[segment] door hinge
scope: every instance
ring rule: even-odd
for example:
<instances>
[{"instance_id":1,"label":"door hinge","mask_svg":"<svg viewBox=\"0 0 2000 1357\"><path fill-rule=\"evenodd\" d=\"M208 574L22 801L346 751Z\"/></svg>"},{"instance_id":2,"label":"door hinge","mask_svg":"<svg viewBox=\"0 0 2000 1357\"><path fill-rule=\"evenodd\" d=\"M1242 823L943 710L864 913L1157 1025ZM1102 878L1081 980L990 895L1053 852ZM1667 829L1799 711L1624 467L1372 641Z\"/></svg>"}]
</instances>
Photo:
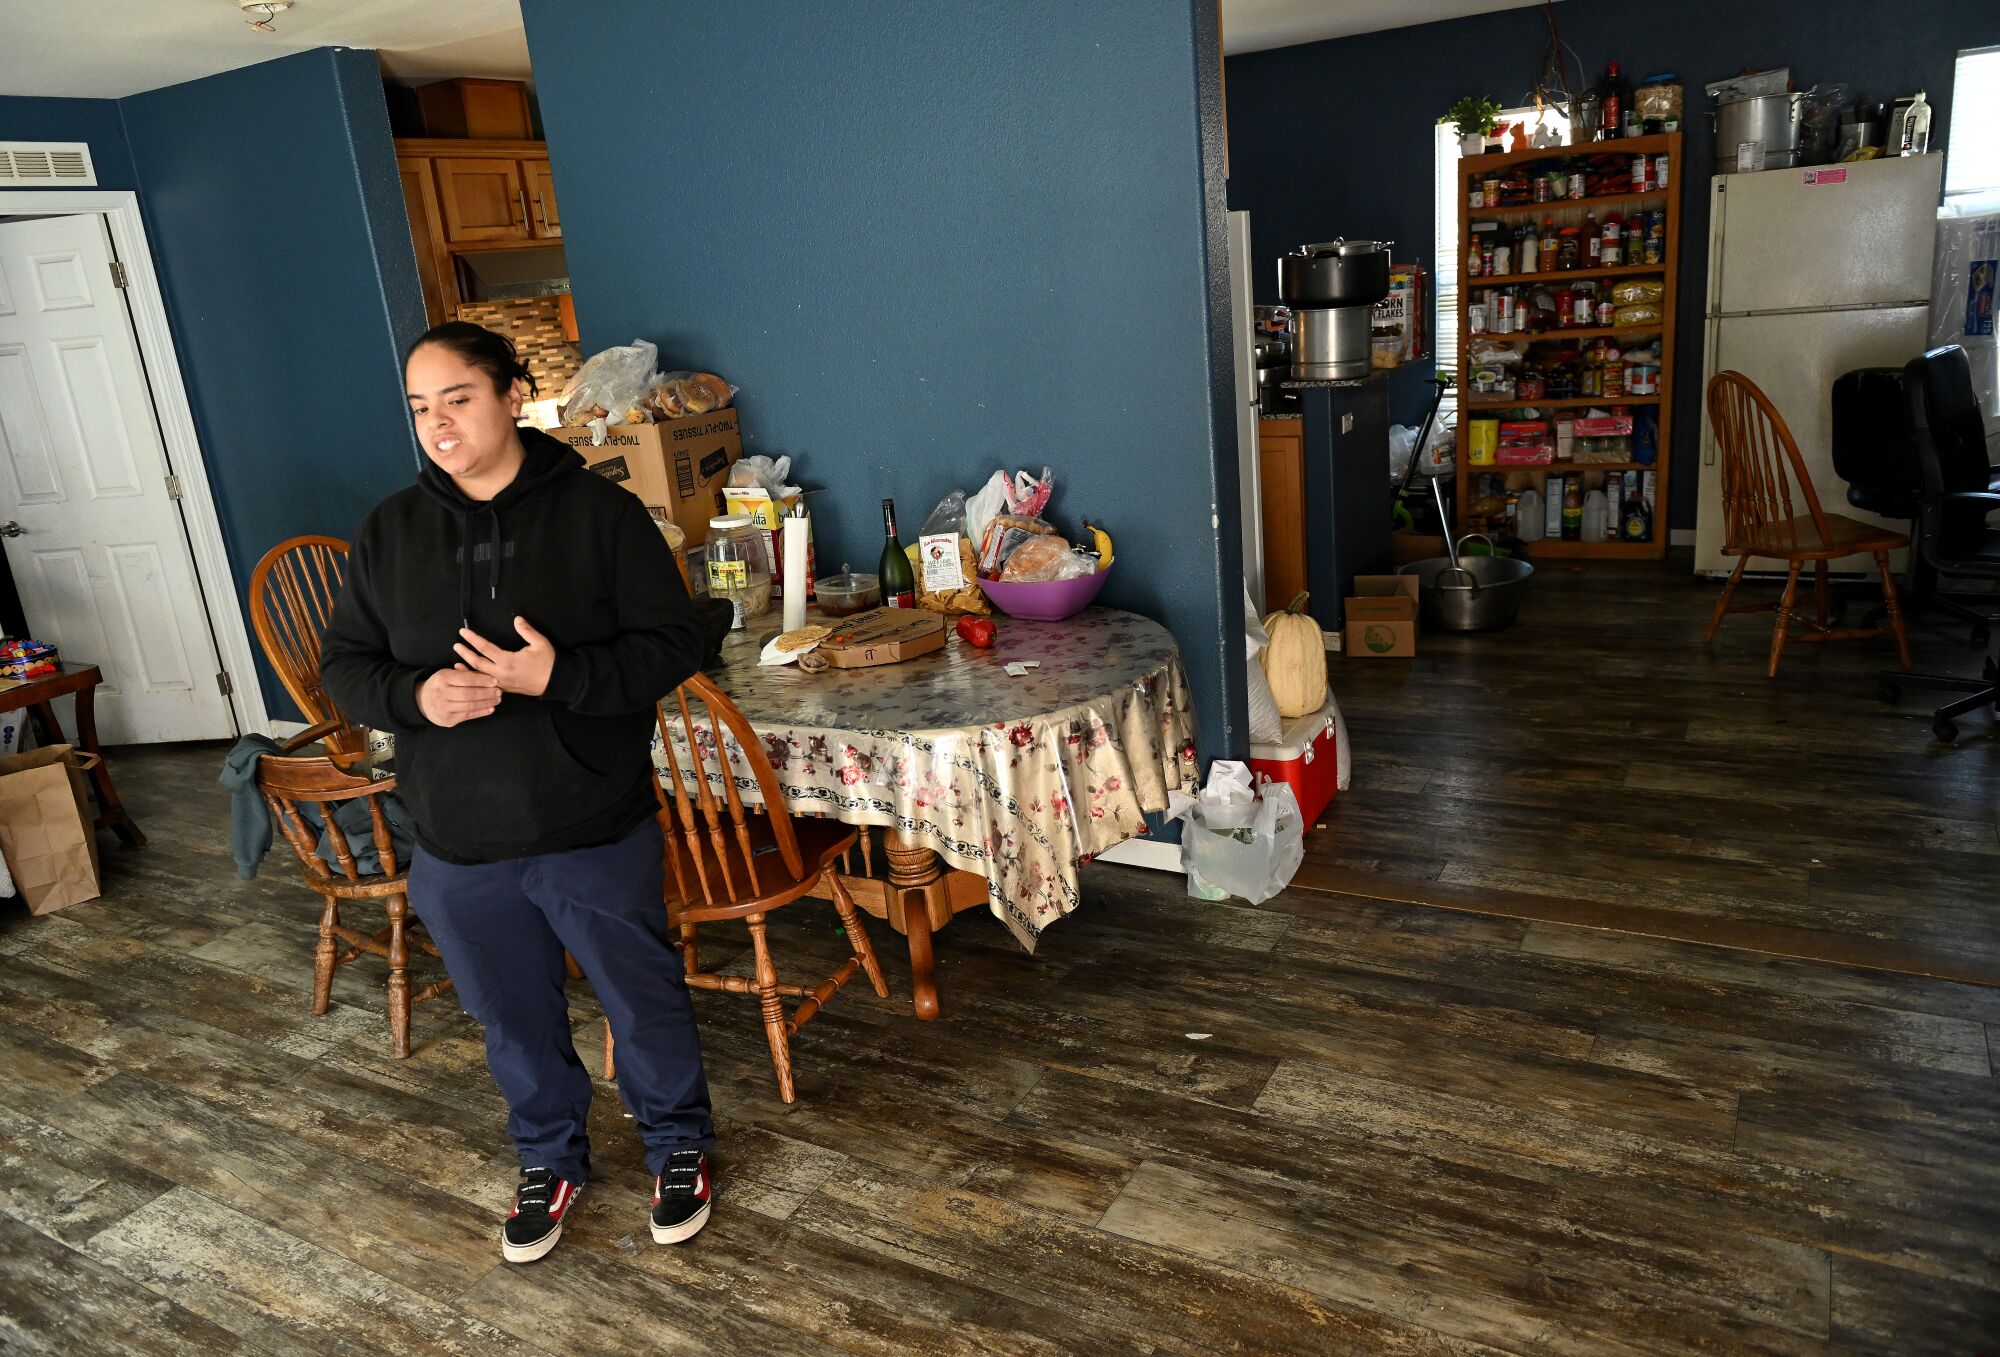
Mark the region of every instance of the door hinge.
<instances>
[{"instance_id":1,"label":"door hinge","mask_svg":"<svg viewBox=\"0 0 2000 1357\"><path fill-rule=\"evenodd\" d=\"M178 501L182 499L183 492L180 478L174 474L168 474L165 479L167 491L171 500Z\"/></svg>"},{"instance_id":2,"label":"door hinge","mask_svg":"<svg viewBox=\"0 0 2000 1357\"><path fill-rule=\"evenodd\" d=\"M225 696L233 695L233 685L230 675L226 672L219 672L216 676L220 692Z\"/></svg>"},{"instance_id":3,"label":"door hinge","mask_svg":"<svg viewBox=\"0 0 2000 1357\"><path fill-rule=\"evenodd\" d=\"M119 289L126 289L129 285L126 269L122 262L114 260L110 262L110 268L113 286Z\"/></svg>"}]
</instances>

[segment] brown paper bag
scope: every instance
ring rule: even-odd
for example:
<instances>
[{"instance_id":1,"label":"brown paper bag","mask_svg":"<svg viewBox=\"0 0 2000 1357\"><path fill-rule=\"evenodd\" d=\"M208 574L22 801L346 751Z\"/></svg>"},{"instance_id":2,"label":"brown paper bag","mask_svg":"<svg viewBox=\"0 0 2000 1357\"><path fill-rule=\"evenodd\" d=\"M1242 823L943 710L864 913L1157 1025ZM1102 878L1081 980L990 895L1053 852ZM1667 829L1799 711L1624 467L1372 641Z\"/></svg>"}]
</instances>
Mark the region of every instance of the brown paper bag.
<instances>
[{"instance_id":1,"label":"brown paper bag","mask_svg":"<svg viewBox=\"0 0 2000 1357\"><path fill-rule=\"evenodd\" d=\"M99 896L99 864L93 814L84 783L80 759L88 758L64 743L0 758L0 845L17 889L33 915L42 915Z\"/></svg>"}]
</instances>

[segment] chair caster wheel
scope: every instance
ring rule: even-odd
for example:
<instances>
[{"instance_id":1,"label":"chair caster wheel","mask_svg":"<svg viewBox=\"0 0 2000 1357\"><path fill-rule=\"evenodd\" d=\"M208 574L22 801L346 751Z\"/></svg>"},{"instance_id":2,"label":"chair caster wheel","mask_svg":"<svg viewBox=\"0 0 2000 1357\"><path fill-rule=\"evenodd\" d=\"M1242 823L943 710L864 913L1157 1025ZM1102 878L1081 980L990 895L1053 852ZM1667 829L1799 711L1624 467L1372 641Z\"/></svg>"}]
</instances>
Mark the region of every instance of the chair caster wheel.
<instances>
[{"instance_id":1,"label":"chair caster wheel","mask_svg":"<svg viewBox=\"0 0 2000 1357\"><path fill-rule=\"evenodd\" d=\"M1902 688L1894 683L1885 681L1878 683L1877 697L1882 703L1893 704L1901 700Z\"/></svg>"},{"instance_id":2,"label":"chair caster wheel","mask_svg":"<svg viewBox=\"0 0 2000 1357\"><path fill-rule=\"evenodd\" d=\"M1941 743L1949 745L1955 742L1958 734L1958 728L1953 721L1946 719L1941 719L1934 722L1932 727L1935 738Z\"/></svg>"}]
</instances>

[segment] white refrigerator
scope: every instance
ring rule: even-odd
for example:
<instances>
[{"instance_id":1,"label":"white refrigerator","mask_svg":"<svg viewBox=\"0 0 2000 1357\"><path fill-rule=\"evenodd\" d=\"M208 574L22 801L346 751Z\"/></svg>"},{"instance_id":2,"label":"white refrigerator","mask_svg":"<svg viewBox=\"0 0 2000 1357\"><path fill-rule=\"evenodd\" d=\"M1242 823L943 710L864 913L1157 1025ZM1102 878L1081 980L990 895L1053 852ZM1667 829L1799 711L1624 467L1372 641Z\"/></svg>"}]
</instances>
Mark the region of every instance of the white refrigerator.
<instances>
[{"instance_id":1,"label":"white refrigerator","mask_svg":"<svg viewBox=\"0 0 2000 1357\"><path fill-rule=\"evenodd\" d=\"M1830 459L1831 386L1841 374L1859 367L1900 366L1926 348L1943 156L1923 156L1718 176L1712 182L1703 390L1715 372L1743 372L1765 392L1788 424L1824 510L1881 522L1851 506ZM1725 574L1735 563L1724 555L1719 453L1704 403L1695 562L1698 574ZM1869 563L1851 560L1835 566L1851 570Z\"/></svg>"}]
</instances>

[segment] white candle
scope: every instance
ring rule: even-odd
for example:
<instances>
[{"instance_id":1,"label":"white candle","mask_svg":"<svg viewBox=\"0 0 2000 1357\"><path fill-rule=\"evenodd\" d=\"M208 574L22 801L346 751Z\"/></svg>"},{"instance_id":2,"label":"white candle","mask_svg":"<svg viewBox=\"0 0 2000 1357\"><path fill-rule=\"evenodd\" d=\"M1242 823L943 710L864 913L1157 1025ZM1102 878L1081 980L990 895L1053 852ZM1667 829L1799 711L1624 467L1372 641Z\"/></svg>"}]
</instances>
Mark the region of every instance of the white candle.
<instances>
[{"instance_id":1,"label":"white candle","mask_svg":"<svg viewBox=\"0 0 2000 1357\"><path fill-rule=\"evenodd\" d=\"M783 547L783 629L789 632L804 626L806 621L809 518L793 515L782 519Z\"/></svg>"}]
</instances>

